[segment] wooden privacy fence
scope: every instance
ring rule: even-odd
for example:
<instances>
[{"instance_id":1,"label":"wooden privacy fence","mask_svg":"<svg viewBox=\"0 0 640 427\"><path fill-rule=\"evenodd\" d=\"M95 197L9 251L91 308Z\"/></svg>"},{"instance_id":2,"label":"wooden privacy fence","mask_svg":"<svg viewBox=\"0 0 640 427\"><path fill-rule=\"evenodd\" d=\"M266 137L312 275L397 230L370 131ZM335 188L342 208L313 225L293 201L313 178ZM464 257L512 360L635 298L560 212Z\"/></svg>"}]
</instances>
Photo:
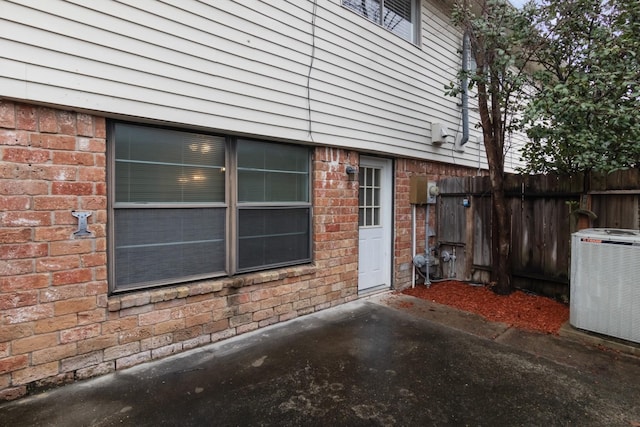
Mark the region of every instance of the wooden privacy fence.
<instances>
[{"instance_id":1,"label":"wooden privacy fence","mask_svg":"<svg viewBox=\"0 0 640 427\"><path fill-rule=\"evenodd\" d=\"M576 176L548 175L507 175L505 188L509 207L512 239L511 243L513 280L516 287L567 301L569 295L570 235L577 230L578 219L582 214L584 220L590 219L589 227L598 227L640 229L640 168L603 175L580 175ZM488 176L442 179L438 184L441 193L438 202L438 226L437 237L442 276L488 283L491 270L492 236L492 195ZM441 254L455 254L455 261L444 261Z\"/></svg>"}]
</instances>

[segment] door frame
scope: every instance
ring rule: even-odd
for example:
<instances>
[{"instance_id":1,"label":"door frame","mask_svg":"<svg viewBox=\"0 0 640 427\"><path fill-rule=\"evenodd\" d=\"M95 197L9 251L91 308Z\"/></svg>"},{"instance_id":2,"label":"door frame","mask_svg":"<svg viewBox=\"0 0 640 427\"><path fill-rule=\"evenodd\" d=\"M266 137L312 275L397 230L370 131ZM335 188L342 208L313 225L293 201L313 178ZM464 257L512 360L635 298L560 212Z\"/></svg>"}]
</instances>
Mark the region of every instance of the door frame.
<instances>
[{"instance_id":1,"label":"door frame","mask_svg":"<svg viewBox=\"0 0 640 427\"><path fill-rule=\"evenodd\" d=\"M394 187L393 170L394 164L392 159L386 158L364 156L360 155L359 167L378 167L382 169L381 178L381 191L380 195L381 201L380 205L381 207L380 215L382 228L382 235L383 241L381 246L383 250L381 257L383 261L383 275L386 281L381 285L368 287L361 290L359 279L360 274L358 274L358 293L367 293L382 290L392 289L393 244L392 241L394 226ZM358 273L360 273L360 249L359 247L358 258ZM360 237L360 227L358 224L358 232Z\"/></svg>"}]
</instances>

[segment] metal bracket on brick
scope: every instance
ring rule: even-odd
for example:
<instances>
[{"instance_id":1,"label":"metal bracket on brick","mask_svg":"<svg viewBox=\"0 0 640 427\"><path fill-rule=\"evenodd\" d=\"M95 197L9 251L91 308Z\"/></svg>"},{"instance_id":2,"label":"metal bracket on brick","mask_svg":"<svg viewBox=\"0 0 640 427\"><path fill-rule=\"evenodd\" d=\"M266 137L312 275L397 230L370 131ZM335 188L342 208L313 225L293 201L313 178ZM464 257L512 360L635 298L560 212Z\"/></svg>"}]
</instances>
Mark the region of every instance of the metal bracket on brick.
<instances>
[{"instance_id":1,"label":"metal bracket on brick","mask_svg":"<svg viewBox=\"0 0 640 427\"><path fill-rule=\"evenodd\" d=\"M89 212L72 211L71 213L74 217L78 218L78 230L73 233L74 237L88 237L94 235L89 231L87 229L87 218L93 214Z\"/></svg>"}]
</instances>

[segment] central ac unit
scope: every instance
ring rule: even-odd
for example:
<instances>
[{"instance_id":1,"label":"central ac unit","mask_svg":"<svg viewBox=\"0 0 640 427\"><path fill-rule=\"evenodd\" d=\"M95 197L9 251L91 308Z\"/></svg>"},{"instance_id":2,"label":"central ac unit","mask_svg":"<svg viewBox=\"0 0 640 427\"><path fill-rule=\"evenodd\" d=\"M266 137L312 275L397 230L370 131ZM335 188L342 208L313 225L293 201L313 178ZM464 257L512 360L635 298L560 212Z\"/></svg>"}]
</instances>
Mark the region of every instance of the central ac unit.
<instances>
[{"instance_id":1,"label":"central ac unit","mask_svg":"<svg viewBox=\"0 0 640 427\"><path fill-rule=\"evenodd\" d=\"M570 322L574 327L635 342L640 343L640 230L604 229L586 229L573 234L571 244Z\"/></svg>"}]
</instances>

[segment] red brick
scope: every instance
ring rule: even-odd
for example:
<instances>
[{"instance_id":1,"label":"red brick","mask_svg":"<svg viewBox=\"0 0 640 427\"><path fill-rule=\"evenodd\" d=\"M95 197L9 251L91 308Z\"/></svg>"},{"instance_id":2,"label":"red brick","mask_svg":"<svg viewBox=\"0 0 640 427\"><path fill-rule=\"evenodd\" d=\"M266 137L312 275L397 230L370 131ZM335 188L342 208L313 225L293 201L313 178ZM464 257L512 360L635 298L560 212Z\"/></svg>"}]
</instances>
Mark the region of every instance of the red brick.
<instances>
[{"instance_id":1,"label":"red brick","mask_svg":"<svg viewBox=\"0 0 640 427\"><path fill-rule=\"evenodd\" d=\"M58 125L58 133L68 135L76 135L76 114L73 112L62 110L56 110L57 119Z\"/></svg>"},{"instance_id":2,"label":"red brick","mask_svg":"<svg viewBox=\"0 0 640 427\"><path fill-rule=\"evenodd\" d=\"M100 153L104 153L106 150L106 143L104 139L90 138L79 138L78 145L78 149L81 151Z\"/></svg>"},{"instance_id":3,"label":"red brick","mask_svg":"<svg viewBox=\"0 0 640 427\"><path fill-rule=\"evenodd\" d=\"M16 128L21 129L33 131L37 131L36 111L36 107L24 104L16 104Z\"/></svg>"},{"instance_id":4,"label":"red brick","mask_svg":"<svg viewBox=\"0 0 640 427\"><path fill-rule=\"evenodd\" d=\"M35 322L34 327L34 332L39 334L68 329L72 328L77 326L77 314L68 314L66 315L53 317L39 320Z\"/></svg>"},{"instance_id":5,"label":"red brick","mask_svg":"<svg viewBox=\"0 0 640 427\"><path fill-rule=\"evenodd\" d=\"M33 197L33 209L37 211L44 210L50 211L51 210L73 210L77 208L77 196L42 196L37 196Z\"/></svg>"},{"instance_id":6,"label":"red brick","mask_svg":"<svg viewBox=\"0 0 640 427\"><path fill-rule=\"evenodd\" d=\"M47 212L19 211L13 211L11 212L7 212L0 214L1 220L2 227L38 227L51 225L51 214Z\"/></svg>"},{"instance_id":7,"label":"red brick","mask_svg":"<svg viewBox=\"0 0 640 427\"><path fill-rule=\"evenodd\" d=\"M40 258L36 259L36 272L48 272L66 270L75 269L80 267L80 257L77 255L68 255L64 256L50 257ZM68 228L67 231L68 234Z\"/></svg>"},{"instance_id":8,"label":"red brick","mask_svg":"<svg viewBox=\"0 0 640 427\"><path fill-rule=\"evenodd\" d=\"M78 354L82 354L104 349L118 345L117 335L113 334L107 335L102 335L87 339L83 340L77 342L77 346Z\"/></svg>"},{"instance_id":9,"label":"red brick","mask_svg":"<svg viewBox=\"0 0 640 427\"><path fill-rule=\"evenodd\" d=\"M75 150L76 146L76 141L75 137L71 136L61 135L39 134L31 134L30 138L30 142L32 147L49 149L52 150Z\"/></svg>"},{"instance_id":10,"label":"red brick","mask_svg":"<svg viewBox=\"0 0 640 427\"><path fill-rule=\"evenodd\" d=\"M26 210L30 209L31 205L31 198L27 196L5 196L0 199L0 211L19 211Z\"/></svg>"},{"instance_id":11,"label":"red brick","mask_svg":"<svg viewBox=\"0 0 640 427\"><path fill-rule=\"evenodd\" d=\"M245 293L241 294L230 295L226 298L228 299L228 303L230 306L234 306L246 303L250 301L251 299L251 294L249 293Z\"/></svg>"},{"instance_id":12,"label":"red brick","mask_svg":"<svg viewBox=\"0 0 640 427\"><path fill-rule=\"evenodd\" d=\"M21 398L27 394L27 387L23 385L18 387L11 387L0 391L0 401L9 401Z\"/></svg>"},{"instance_id":13,"label":"red brick","mask_svg":"<svg viewBox=\"0 0 640 427\"><path fill-rule=\"evenodd\" d=\"M104 167L106 167L106 155L103 153L96 153L95 156L95 166Z\"/></svg>"},{"instance_id":14,"label":"red brick","mask_svg":"<svg viewBox=\"0 0 640 427\"><path fill-rule=\"evenodd\" d=\"M82 136L86 136L90 137L94 135L93 117L87 114L77 113L77 135Z\"/></svg>"},{"instance_id":15,"label":"red brick","mask_svg":"<svg viewBox=\"0 0 640 427\"><path fill-rule=\"evenodd\" d=\"M53 317L53 304L40 304L35 306L22 307L13 309L6 310L2 322L4 324L16 324L30 322L39 320L50 317Z\"/></svg>"},{"instance_id":16,"label":"red brick","mask_svg":"<svg viewBox=\"0 0 640 427\"><path fill-rule=\"evenodd\" d=\"M48 194L49 186L47 182L26 180L0 180L0 194L7 195L44 195Z\"/></svg>"},{"instance_id":17,"label":"red brick","mask_svg":"<svg viewBox=\"0 0 640 427\"><path fill-rule=\"evenodd\" d=\"M74 227L74 230L77 229L78 222L77 218L73 217L70 211L53 211L53 224L58 225L70 225Z\"/></svg>"},{"instance_id":18,"label":"red brick","mask_svg":"<svg viewBox=\"0 0 640 427\"><path fill-rule=\"evenodd\" d=\"M41 132L55 133L58 131L56 115L55 110L50 108L44 107L40 107L37 109L38 117L38 130Z\"/></svg>"},{"instance_id":19,"label":"red brick","mask_svg":"<svg viewBox=\"0 0 640 427\"><path fill-rule=\"evenodd\" d=\"M85 296L94 295L98 295L99 298L105 296L108 291L108 282L105 280L101 280L99 281L94 281L87 283L83 284L85 291ZM106 303L105 305L98 305L102 307L102 306L106 307Z\"/></svg>"},{"instance_id":20,"label":"red brick","mask_svg":"<svg viewBox=\"0 0 640 427\"><path fill-rule=\"evenodd\" d=\"M29 228L4 228L0 230L0 244L15 243L25 243L31 240L31 236L32 230Z\"/></svg>"},{"instance_id":21,"label":"red brick","mask_svg":"<svg viewBox=\"0 0 640 427\"><path fill-rule=\"evenodd\" d=\"M84 325L104 322L106 319L106 310L102 307L98 307L98 308L88 311L78 313L78 325Z\"/></svg>"},{"instance_id":22,"label":"red brick","mask_svg":"<svg viewBox=\"0 0 640 427\"><path fill-rule=\"evenodd\" d=\"M175 354L181 352L183 348L181 343L177 343L162 347L152 350L151 355L152 353L152 359L156 359L166 357L170 355Z\"/></svg>"},{"instance_id":23,"label":"red brick","mask_svg":"<svg viewBox=\"0 0 640 427\"><path fill-rule=\"evenodd\" d=\"M6 293L0 294L0 310L35 305L38 303L37 295L37 291L26 291L24 292L20 292Z\"/></svg>"},{"instance_id":24,"label":"red brick","mask_svg":"<svg viewBox=\"0 0 640 427\"><path fill-rule=\"evenodd\" d=\"M1 359L0 360L0 374L2 374L22 369L28 366L29 361L27 355L19 355Z\"/></svg>"},{"instance_id":25,"label":"red brick","mask_svg":"<svg viewBox=\"0 0 640 427\"><path fill-rule=\"evenodd\" d=\"M158 348L173 343L173 334L165 334L163 335L158 335L145 339L141 341L141 351Z\"/></svg>"},{"instance_id":26,"label":"red brick","mask_svg":"<svg viewBox=\"0 0 640 427\"><path fill-rule=\"evenodd\" d=\"M16 128L16 110L15 105L12 101L4 100L0 99L0 128Z\"/></svg>"},{"instance_id":27,"label":"red brick","mask_svg":"<svg viewBox=\"0 0 640 427\"><path fill-rule=\"evenodd\" d=\"M272 298L260 301L260 308L263 309L271 308L279 305L283 302L281 297L275 297L273 298Z\"/></svg>"},{"instance_id":28,"label":"red brick","mask_svg":"<svg viewBox=\"0 0 640 427\"><path fill-rule=\"evenodd\" d=\"M100 324L93 324L95 325L90 325L78 327L72 329L60 331L60 343L63 344L84 340L95 337L100 335Z\"/></svg>"},{"instance_id":29,"label":"red brick","mask_svg":"<svg viewBox=\"0 0 640 427\"><path fill-rule=\"evenodd\" d=\"M0 133L0 146L20 146L27 147L29 144L29 137L30 133L26 131L20 130L13 131L1 130Z\"/></svg>"},{"instance_id":30,"label":"red brick","mask_svg":"<svg viewBox=\"0 0 640 427\"><path fill-rule=\"evenodd\" d=\"M107 188L106 183L96 183L95 191L95 195L97 195L106 196L107 192Z\"/></svg>"},{"instance_id":31,"label":"red brick","mask_svg":"<svg viewBox=\"0 0 640 427\"><path fill-rule=\"evenodd\" d=\"M31 164L46 163L50 158L50 151L46 150L17 147L8 147L3 150L2 160L10 162L23 163Z\"/></svg>"},{"instance_id":32,"label":"red brick","mask_svg":"<svg viewBox=\"0 0 640 427\"><path fill-rule=\"evenodd\" d=\"M185 326L188 328L197 325L201 325L206 324L212 321L212 314L210 313L202 313L197 315L191 316L185 318Z\"/></svg>"},{"instance_id":33,"label":"red brick","mask_svg":"<svg viewBox=\"0 0 640 427\"><path fill-rule=\"evenodd\" d=\"M115 363L112 361L106 362L80 369L76 370L74 373L76 379L80 380L103 375L109 374L115 370Z\"/></svg>"},{"instance_id":34,"label":"red brick","mask_svg":"<svg viewBox=\"0 0 640 427\"><path fill-rule=\"evenodd\" d=\"M81 181L92 181L90 182L99 181L105 181L106 177L106 171L104 167L85 167L79 169L79 174L78 179Z\"/></svg>"},{"instance_id":35,"label":"red brick","mask_svg":"<svg viewBox=\"0 0 640 427\"><path fill-rule=\"evenodd\" d=\"M55 375L59 373L58 368L58 362L56 361L31 367L14 372L12 376L14 385L21 385L33 382L37 380Z\"/></svg>"},{"instance_id":36,"label":"red brick","mask_svg":"<svg viewBox=\"0 0 640 427\"><path fill-rule=\"evenodd\" d=\"M12 354L20 354L27 353L46 348L51 348L57 346L57 333L36 335L16 340L12 342Z\"/></svg>"},{"instance_id":37,"label":"red brick","mask_svg":"<svg viewBox=\"0 0 640 427\"><path fill-rule=\"evenodd\" d=\"M64 271L58 271L53 273L53 286L68 285L74 283L83 283L88 282L93 279L93 271L88 268L77 268L79 269Z\"/></svg>"},{"instance_id":38,"label":"red brick","mask_svg":"<svg viewBox=\"0 0 640 427\"><path fill-rule=\"evenodd\" d=\"M260 302L253 302L249 303L243 304L237 306L237 314L253 313L254 312L260 310L261 306L260 307Z\"/></svg>"},{"instance_id":39,"label":"red brick","mask_svg":"<svg viewBox=\"0 0 640 427\"><path fill-rule=\"evenodd\" d=\"M140 342L131 342L129 343L120 345L108 348L104 350L104 361L116 359L128 356L138 353L140 350Z\"/></svg>"},{"instance_id":40,"label":"red brick","mask_svg":"<svg viewBox=\"0 0 640 427\"><path fill-rule=\"evenodd\" d=\"M7 276L23 275L35 272L34 267L34 261L29 259L24 260L16 260L0 261L0 277Z\"/></svg>"},{"instance_id":41,"label":"red brick","mask_svg":"<svg viewBox=\"0 0 640 427\"><path fill-rule=\"evenodd\" d=\"M52 256L88 253L93 253L93 244L92 240L74 240L70 241L61 241L51 242L49 246L50 254Z\"/></svg>"},{"instance_id":42,"label":"red brick","mask_svg":"<svg viewBox=\"0 0 640 427\"><path fill-rule=\"evenodd\" d=\"M62 360L60 364L60 370L63 372L67 372L74 371L78 369L84 368L102 363L102 351L96 351L94 352L70 357Z\"/></svg>"},{"instance_id":43,"label":"red brick","mask_svg":"<svg viewBox=\"0 0 640 427\"><path fill-rule=\"evenodd\" d=\"M37 242L49 242L56 241L69 240L70 237L75 230L75 229L69 226L55 226L53 227L40 227L35 229L35 235L33 240Z\"/></svg>"},{"instance_id":44,"label":"red brick","mask_svg":"<svg viewBox=\"0 0 640 427\"><path fill-rule=\"evenodd\" d=\"M0 342L9 342L20 338L27 337L33 335L34 329L32 324L28 323L23 323L25 324L6 325L3 324L0 328Z\"/></svg>"},{"instance_id":45,"label":"red brick","mask_svg":"<svg viewBox=\"0 0 640 427\"><path fill-rule=\"evenodd\" d=\"M94 154L91 153L66 151L55 151L52 155L52 160L54 164L61 165L74 165L93 166L95 165Z\"/></svg>"},{"instance_id":46,"label":"red brick","mask_svg":"<svg viewBox=\"0 0 640 427\"><path fill-rule=\"evenodd\" d=\"M158 335L177 331L185 328L185 319L175 319L164 322L158 323L153 326L154 334Z\"/></svg>"},{"instance_id":47,"label":"red brick","mask_svg":"<svg viewBox=\"0 0 640 427\"><path fill-rule=\"evenodd\" d=\"M106 253L93 253L80 256L81 262L83 267L89 267L102 266L106 265Z\"/></svg>"},{"instance_id":48,"label":"red brick","mask_svg":"<svg viewBox=\"0 0 640 427\"><path fill-rule=\"evenodd\" d=\"M96 210L102 210L107 208L107 200L105 196L99 195L95 195L91 196L80 196L80 209L83 210L95 211Z\"/></svg>"},{"instance_id":49,"label":"red brick","mask_svg":"<svg viewBox=\"0 0 640 427\"><path fill-rule=\"evenodd\" d=\"M125 331L132 329L138 326L137 321L137 317L131 315L130 317L107 321L102 325L102 331L104 334L108 334Z\"/></svg>"},{"instance_id":50,"label":"red brick","mask_svg":"<svg viewBox=\"0 0 640 427\"><path fill-rule=\"evenodd\" d=\"M140 314L138 321L140 326L151 325L166 321L170 319L171 311L169 310L156 311L158 310L143 314Z\"/></svg>"},{"instance_id":51,"label":"red brick","mask_svg":"<svg viewBox=\"0 0 640 427\"><path fill-rule=\"evenodd\" d=\"M7 292L28 290L45 288L49 286L50 278L48 274L26 274L28 275L23 275L8 277L0 277L0 292Z\"/></svg>"},{"instance_id":52,"label":"red brick","mask_svg":"<svg viewBox=\"0 0 640 427\"><path fill-rule=\"evenodd\" d=\"M68 182L65 181L61 182L52 182L51 195L93 195L93 184L85 182Z\"/></svg>"},{"instance_id":53,"label":"red brick","mask_svg":"<svg viewBox=\"0 0 640 427\"><path fill-rule=\"evenodd\" d=\"M94 117L94 136L97 138L106 138L106 119L103 117Z\"/></svg>"},{"instance_id":54,"label":"red brick","mask_svg":"<svg viewBox=\"0 0 640 427\"><path fill-rule=\"evenodd\" d=\"M214 334L220 332L229 330L229 323L228 319L224 319L216 321L203 325L203 332L209 334ZM233 335L233 331L228 331L229 334ZM212 341L214 341L213 338L214 338L212 335Z\"/></svg>"},{"instance_id":55,"label":"red brick","mask_svg":"<svg viewBox=\"0 0 640 427\"><path fill-rule=\"evenodd\" d=\"M58 345L54 347L41 350L34 351L31 357L32 359L32 363L37 365L60 360L74 356L78 354L77 346L76 343L71 343L67 344Z\"/></svg>"},{"instance_id":56,"label":"red brick","mask_svg":"<svg viewBox=\"0 0 640 427\"><path fill-rule=\"evenodd\" d=\"M84 292L85 288L84 284L72 284L74 285L69 285L53 287L49 287L40 291L40 302L52 302L71 299L86 296Z\"/></svg>"},{"instance_id":57,"label":"red brick","mask_svg":"<svg viewBox=\"0 0 640 427\"><path fill-rule=\"evenodd\" d=\"M273 308L269 308L267 309L258 311L254 313L253 314L253 320L254 322L258 322L260 321L274 316L274 312Z\"/></svg>"},{"instance_id":58,"label":"red brick","mask_svg":"<svg viewBox=\"0 0 640 427\"><path fill-rule=\"evenodd\" d=\"M64 315L65 314L82 312L90 310L97 308L95 295L88 297L83 297L65 300L62 300L54 302L54 311L56 316Z\"/></svg>"},{"instance_id":59,"label":"red brick","mask_svg":"<svg viewBox=\"0 0 640 427\"><path fill-rule=\"evenodd\" d=\"M119 343L122 344L135 341L142 341L146 339L151 339L153 336L153 331L151 326L146 327L140 327L122 331L117 333Z\"/></svg>"},{"instance_id":60,"label":"red brick","mask_svg":"<svg viewBox=\"0 0 640 427\"><path fill-rule=\"evenodd\" d=\"M151 360L151 351L144 351L146 352L136 354L118 359L116 359L116 370L126 369L126 368L147 362Z\"/></svg>"},{"instance_id":61,"label":"red brick","mask_svg":"<svg viewBox=\"0 0 640 427\"><path fill-rule=\"evenodd\" d=\"M77 180L79 166L50 165L39 165L39 167L33 171L32 178L35 179L50 181L73 181Z\"/></svg>"}]
</instances>

